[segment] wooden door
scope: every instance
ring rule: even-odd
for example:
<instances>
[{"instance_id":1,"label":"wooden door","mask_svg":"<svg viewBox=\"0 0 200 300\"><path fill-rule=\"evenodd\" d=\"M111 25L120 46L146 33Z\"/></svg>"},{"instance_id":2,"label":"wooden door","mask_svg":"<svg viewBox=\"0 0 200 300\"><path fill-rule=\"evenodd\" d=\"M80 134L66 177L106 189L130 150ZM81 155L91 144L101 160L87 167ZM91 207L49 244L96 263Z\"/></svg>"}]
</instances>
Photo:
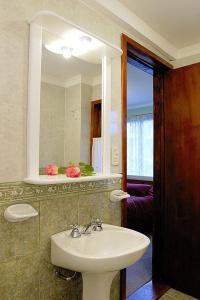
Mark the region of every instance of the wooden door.
<instances>
[{"instance_id":1,"label":"wooden door","mask_svg":"<svg viewBox=\"0 0 200 300\"><path fill-rule=\"evenodd\" d=\"M160 268L164 282L177 289L198 298L200 297L200 63L169 71L164 76L164 172L163 176L164 186L164 190L162 202L162 224L160 224L162 229L162 238L160 247L161 255Z\"/></svg>"}]
</instances>

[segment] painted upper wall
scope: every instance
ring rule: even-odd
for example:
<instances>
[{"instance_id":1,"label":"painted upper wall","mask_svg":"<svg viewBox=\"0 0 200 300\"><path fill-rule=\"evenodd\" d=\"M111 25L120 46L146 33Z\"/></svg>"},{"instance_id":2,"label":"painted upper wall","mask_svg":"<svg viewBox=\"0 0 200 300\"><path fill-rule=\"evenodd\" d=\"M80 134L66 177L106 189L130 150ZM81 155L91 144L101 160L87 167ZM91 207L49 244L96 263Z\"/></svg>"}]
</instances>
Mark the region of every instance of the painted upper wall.
<instances>
[{"instance_id":1,"label":"painted upper wall","mask_svg":"<svg viewBox=\"0 0 200 300\"><path fill-rule=\"evenodd\" d=\"M41 88L40 115L40 151L39 156L40 160L39 164L40 168L46 166L51 163L55 163L59 166L64 166L64 151L65 129L64 125L65 123L65 88L60 86L53 85L43 82L41 84Z\"/></svg>"},{"instance_id":2,"label":"painted upper wall","mask_svg":"<svg viewBox=\"0 0 200 300\"><path fill-rule=\"evenodd\" d=\"M6 1L0 0L0 17L1 21L0 34L0 65L1 73L0 104L1 108L0 113L0 143L1 147L0 156L0 182L21 181L26 175L26 133L27 111L28 52L29 36L29 27L27 20L40 10L50 10L65 17L70 20L92 32L110 41L115 44L120 45L120 29L112 24L102 16L95 14L79 1L75 0L43 0L25 1L21 0L11 1ZM120 101L120 86L118 85L119 92L116 101Z\"/></svg>"},{"instance_id":3,"label":"painted upper wall","mask_svg":"<svg viewBox=\"0 0 200 300\"><path fill-rule=\"evenodd\" d=\"M9 1L0 0L0 17L1 21L0 34L0 62L1 76L0 80L1 84L0 93L0 143L1 147L0 156L0 182L21 181L26 175L26 133L27 111L27 93L28 69L29 26L27 20L40 10L50 10L60 15L82 27L94 34L118 46L121 44L121 32L127 33L128 32L103 15L87 7L82 1L74 0L31 0L25 1L23 0ZM118 58L113 60L112 79L112 143L116 145L121 149L121 60ZM117 172L121 171L121 165L112 168L112 171ZM137 40L137 37L132 37ZM150 50L153 47L149 46Z\"/></svg>"}]
</instances>

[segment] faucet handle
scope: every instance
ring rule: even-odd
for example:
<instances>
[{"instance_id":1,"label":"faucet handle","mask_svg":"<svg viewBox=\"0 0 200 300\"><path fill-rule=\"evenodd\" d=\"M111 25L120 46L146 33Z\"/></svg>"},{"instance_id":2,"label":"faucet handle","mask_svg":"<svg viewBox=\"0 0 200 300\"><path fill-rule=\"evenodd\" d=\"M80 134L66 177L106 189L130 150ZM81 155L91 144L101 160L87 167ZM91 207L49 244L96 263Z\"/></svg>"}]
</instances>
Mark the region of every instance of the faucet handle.
<instances>
[{"instance_id":1,"label":"faucet handle","mask_svg":"<svg viewBox=\"0 0 200 300\"><path fill-rule=\"evenodd\" d=\"M81 232L79 230L79 225L78 224L74 224L69 226L72 228L71 234L70 232L71 237L76 238L81 236Z\"/></svg>"},{"instance_id":2,"label":"faucet handle","mask_svg":"<svg viewBox=\"0 0 200 300\"><path fill-rule=\"evenodd\" d=\"M70 228L73 229L78 229L79 227L79 225L77 224L74 224L70 225Z\"/></svg>"},{"instance_id":3,"label":"faucet handle","mask_svg":"<svg viewBox=\"0 0 200 300\"><path fill-rule=\"evenodd\" d=\"M102 225L102 220L99 218L94 218L93 216L92 220L92 224L98 224Z\"/></svg>"},{"instance_id":4,"label":"faucet handle","mask_svg":"<svg viewBox=\"0 0 200 300\"><path fill-rule=\"evenodd\" d=\"M95 231L99 231L103 230L102 225L102 220L99 218L92 218L92 222L91 222L93 226L93 230Z\"/></svg>"}]
</instances>

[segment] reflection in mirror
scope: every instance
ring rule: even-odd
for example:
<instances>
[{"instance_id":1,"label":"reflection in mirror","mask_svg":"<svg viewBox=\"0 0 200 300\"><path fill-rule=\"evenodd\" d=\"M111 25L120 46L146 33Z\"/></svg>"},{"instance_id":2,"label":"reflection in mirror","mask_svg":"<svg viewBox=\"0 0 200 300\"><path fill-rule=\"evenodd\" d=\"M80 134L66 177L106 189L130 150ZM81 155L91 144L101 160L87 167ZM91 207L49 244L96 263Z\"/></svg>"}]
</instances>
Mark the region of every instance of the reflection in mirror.
<instances>
[{"instance_id":1,"label":"reflection in mirror","mask_svg":"<svg viewBox=\"0 0 200 300\"><path fill-rule=\"evenodd\" d=\"M67 167L71 161L76 165L80 162L84 162L88 164L92 164L96 173L102 173L102 152L101 129L101 110L102 88L102 75L101 56L96 55L101 44L97 40L76 29L70 36L70 30L64 39L43 29L42 56L41 86L40 99L40 148L39 152L40 170L40 174L43 174L44 168L50 164L55 164L59 167Z\"/></svg>"}]
</instances>

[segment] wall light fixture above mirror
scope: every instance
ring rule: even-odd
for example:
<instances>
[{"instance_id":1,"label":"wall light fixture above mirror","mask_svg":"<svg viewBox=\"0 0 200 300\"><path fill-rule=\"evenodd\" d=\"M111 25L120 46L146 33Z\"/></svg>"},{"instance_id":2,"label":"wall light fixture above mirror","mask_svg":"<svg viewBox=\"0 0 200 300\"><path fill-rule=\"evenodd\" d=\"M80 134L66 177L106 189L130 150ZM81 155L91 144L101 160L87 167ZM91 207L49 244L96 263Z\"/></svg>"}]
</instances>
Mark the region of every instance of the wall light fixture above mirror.
<instances>
[{"instance_id":1,"label":"wall light fixture above mirror","mask_svg":"<svg viewBox=\"0 0 200 300\"><path fill-rule=\"evenodd\" d=\"M122 54L121 50L98 38L51 12L40 12L30 22L29 72L27 139L27 177L24 181L35 184L51 184L75 181L97 180L120 175L110 173L110 125L111 103L111 59ZM79 167L82 176L78 173L66 172L66 167L74 167ZM70 174L81 177L69 178ZM93 167L92 171L89 165Z\"/></svg>"}]
</instances>

